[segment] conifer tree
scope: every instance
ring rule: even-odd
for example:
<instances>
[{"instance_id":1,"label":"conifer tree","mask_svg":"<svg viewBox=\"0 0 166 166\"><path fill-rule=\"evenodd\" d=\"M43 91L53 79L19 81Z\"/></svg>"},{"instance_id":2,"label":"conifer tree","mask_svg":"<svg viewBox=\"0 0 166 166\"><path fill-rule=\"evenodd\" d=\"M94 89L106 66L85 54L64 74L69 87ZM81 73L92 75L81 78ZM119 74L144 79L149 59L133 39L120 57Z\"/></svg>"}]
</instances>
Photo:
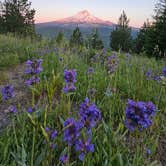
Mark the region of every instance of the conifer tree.
<instances>
[{"instance_id":1,"label":"conifer tree","mask_svg":"<svg viewBox=\"0 0 166 166\"><path fill-rule=\"evenodd\" d=\"M77 46L75 47L83 46L83 39L82 34L78 26L74 29L74 30L70 38L70 42L68 43L70 43L70 47Z\"/></svg>"},{"instance_id":2,"label":"conifer tree","mask_svg":"<svg viewBox=\"0 0 166 166\"><path fill-rule=\"evenodd\" d=\"M120 50L125 51L129 51L131 48L131 40L132 42L131 33L131 29L129 27L129 19L127 17L126 12L125 14L124 10L119 18L118 24L115 29L115 30L111 32L110 41L110 46L113 50L118 51Z\"/></svg>"},{"instance_id":3,"label":"conifer tree","mask_svg":"<svg viewBox=\"0 0 166 166\"><path fill-rule=\"evenodd\" d=\"M3 21L3 31L7 33L10 32L15 34L19 34L25 36L30 35L34 35L35 33L34 19L35 11L34 9L31 9L31 2L30 2L27 0L5 0L3 4L3 9L1 12L2 17Z\"/></svg>"}]
</instances>

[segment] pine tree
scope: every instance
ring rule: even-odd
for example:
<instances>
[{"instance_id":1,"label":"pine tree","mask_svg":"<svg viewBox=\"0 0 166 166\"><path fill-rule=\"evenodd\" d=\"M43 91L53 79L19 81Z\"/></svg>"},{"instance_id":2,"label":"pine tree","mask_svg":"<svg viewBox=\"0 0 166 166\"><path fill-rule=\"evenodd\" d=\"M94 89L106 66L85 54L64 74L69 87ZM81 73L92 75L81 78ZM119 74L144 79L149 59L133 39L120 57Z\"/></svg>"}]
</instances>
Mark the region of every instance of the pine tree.
<instances>
[{"instance_id":1,"label":"pine tree","mask_svg":"<svg viewBox=\"0 0 166 166\"><path fill-rule=\"evenodd\" d=\"M94 29L92 33L91 37L89 41L90 43L89 44L91 48L99 50L104 48L103 42L102 41L99 36L98 31L97 29Z\"/></svg>"},{"instance_id":2,"label":"pine tree","mask_svg":"<svg viewBox=\"0 0 166 166\"><path fill-rule=\"evenodd\" d=\"M64 34L61 30L56 37L56 43L60 45L64 39Z\"/></svg>"},{"instance_id":3,"label":"pine tree","mask_svg":"<svg viewBox=\"0 0 166 166\"><path fill-rule=\"evenodd\" d=\"M146 51L145 50L145 40L147 32L150 27L150 23L148 19L146 23L145 21L142 27L138 33L136 39L134 41L133 46L134 48L133 47L134 52L139 53Z\"/></svg>"},{"instance_id":4,"label":"pine tree","mask_svg":"<svg viewBox=\"0 0 166 166\"><path fill-rule=\"evenodd\" d=\"M30 35L34 35L35 33L34 20L35 10L33 9L31 9L31 2L28 2L28 0L5 0L3 4L2 16L4 23L3 29L6 33L9 32L16 34L20 34L25 36Z\"/></svg>"},{"instance_id":5,"label":"pine tree","mask_svg":"<svg viewBox=\"0 0 166 166\"><path fill-rule=\"evenodd\" d=\"M159 3L156 4L155 11L156 15L154 17L155 21L154 25L155 27L155 31L157 39L156 42L157 40L156 44L158 47L160 54L159 56L163 56L162 57L166 56L166 0L159 0Z\"/></svg>"},{"instance_id":6,"label":"pine tree","mask_svg":"<svg viewBox=\"0 0 166 166\"><path fill-rule=\"evenodd\" d=\"M76 30L75 28L70 38L70 43L69 41L70 47L77 46L75 47L83 46L83 39L82 34L78 26L77 25Z\"/></svg>"},{"instance_id":7,"label":"pine tree","mask_svg":"<svg viewBox=\"0 0 166 166\"><path fill-rule=\"evenodd\" d=\"M110 46L113 50L117 51L121 50L124 51L129 51L131 48L131 40L132 42L131 33L131 28L130 30L128 23L129 25L129 19L128 19L126 14L123 10L123 12L119 18L118 25L117 25L115 30L111 32L110 41Z\"/></svg>"}]
</instances>

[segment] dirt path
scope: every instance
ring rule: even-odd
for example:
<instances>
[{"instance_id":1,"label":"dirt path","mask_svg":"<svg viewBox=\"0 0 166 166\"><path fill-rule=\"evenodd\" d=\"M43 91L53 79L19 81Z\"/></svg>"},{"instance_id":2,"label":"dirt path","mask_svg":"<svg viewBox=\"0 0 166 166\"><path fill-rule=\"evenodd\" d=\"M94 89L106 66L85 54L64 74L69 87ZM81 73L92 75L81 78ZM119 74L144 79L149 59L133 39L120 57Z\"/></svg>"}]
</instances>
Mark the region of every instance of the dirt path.
<instances>
[{"instance_id":1,"label":"dirt path","mask_svg":"<svg viewBox=\"0 0 166 166\"><path fill-rule=\"evenodd\" d=\"M15 96L11 99L8 101L0 101L0 132L10 121L10 116L12 116L11 112L9 110L9 106L12 105L18 106L19 103L21 108L21 106L24 106L26 100L24 99L27 98L27 91L28 89L26 88L24 78L25 64L21 64L23 65L18 65L17 67L9 69L9 70L4 72L5 78L6 76L7 81L6 81L0 85L0 90L4 85L9 84L14 86L14 92Z\"/></svg>"}]
</instances>

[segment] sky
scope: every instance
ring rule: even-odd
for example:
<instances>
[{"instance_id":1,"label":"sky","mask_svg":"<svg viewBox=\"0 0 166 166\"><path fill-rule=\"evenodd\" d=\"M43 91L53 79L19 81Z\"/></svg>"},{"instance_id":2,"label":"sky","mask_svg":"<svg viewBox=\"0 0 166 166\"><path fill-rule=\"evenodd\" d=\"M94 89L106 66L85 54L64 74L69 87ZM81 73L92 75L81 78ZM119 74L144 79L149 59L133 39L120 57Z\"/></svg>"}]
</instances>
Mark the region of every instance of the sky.
<instances>
[{"instance_id":1,"label":"sky","mask_svg":"<svg viewBox=\"0 0 166 166\"><path fill-rule=\"evenodd\" d=\"M54 21L59 19L68 17L73 15L80 11L84 10L88 10L91 14L104 20L107 20L112 22L117 23L119 17L123 10L125 11L127 15L130 20L130 25L133 26L137 27L141 27L143 24L148 18L151 19L153 14L154 14L154 10L155 4L159 1L155 0L30 0L32 3L32 7L36 10L36 14L35 19L36 23Z\"/></svg>"}]
</instances>

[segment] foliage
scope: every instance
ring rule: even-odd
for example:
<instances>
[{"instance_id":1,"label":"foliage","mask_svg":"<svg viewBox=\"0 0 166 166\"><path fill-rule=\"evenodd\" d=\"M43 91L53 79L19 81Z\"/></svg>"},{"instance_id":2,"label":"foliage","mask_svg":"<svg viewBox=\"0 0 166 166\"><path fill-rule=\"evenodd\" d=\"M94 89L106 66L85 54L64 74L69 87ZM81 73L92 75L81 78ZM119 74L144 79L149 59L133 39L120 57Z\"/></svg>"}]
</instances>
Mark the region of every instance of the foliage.
<instances>
[{"instance_id":1,"label":"foliage","mask_svg":"<svg viewBox=\"0 0 166 166\"><path fill-rule=\"evenodd\" d=\"M111 32L110 41L110 46L113 50L118 51L120 50L128 52L131 48L131 40L132 42L131 33L131 28L130 30L128 23L129 25L129 19L128 19L126 14L123 10L123 12L120 17L118 23L118 24L115 30Z\"/></svg>"},{"instance_id":2,"label":"foliage","mask_svg":"<svg viewBox=\"0 0 166 166\"><path fill-rule=\"evenodd\" d=\"M72 46L78 47L83 45L83 39L82 34L79 28L80 27L76 27L73 32L73 33L70 38L70 47L74 47Z\"/></svg>"},{"instance_id":3,"label":"foliage","mask_svg":"<svg viewBox=\"0 0 166 166\"><path fill-rule=\"evenodd\" d=\"M35 34L34 20L35 10L33 9L31 9L31 2L28 2L28 0L5 0L4 3L2 3L1 15L0 20L0 24L2 24L3 25L0 30L1 33L8 33L8 32L25 36L31 35L31 36Z\"/></svg>"},{"instance_id":4,"label":"foliage","mask_svg":"<svg viewBox=\"0 0 166 166\"><path fill-rule=\"evenodd\" d=\"M97 29L94 29L91 35L90 35L88 43L90 44L88 44L90 48L98 50L105 48L104 47L103 43L99 36L98 31Z\"/></svg>"},{"instance_id":5,"label":"foliage","mask_svg":"<svg viewBox=\"0 0 166 166\"><path fill-rule=\"evenodd\" d=\"M131 165L135 166L160 164L161 160L155 157L159 155L158 148L160 143L160 139L164 138L166 132L164 114L166 106L165 97L166 89L162 82L146 78L146 73L149 68L152 69L155 75L162 75L162 69L165 65L163 61L157 61L153 58L142 57L138 56L131 56L123 54L117 54L113 56L111 51L105 51L105 59L99 56L95 61L87 61L86 55L88 50L84 48L80 55L79 50L73 50L58 46L58 48L53 44L54 48L46 46L44 50L34 52L30 52L30 60L37 58L42 60L42 67L43 69L39 75L40 79L39 83L30 87L25 87L31 95L24 99L26 104L16 103L17 111L10 114L11 124L1 133L0 142L0 163L3 165L32 165L36 166L41 165L61 165L61 161L74 166L85 165L89 166L96 165L104 165L108 166L113 165ZM125 115L125 108L128 109L127 103L128 99L135 101L153 102L159 111L157 111L152 123L150 127L141 132L137 130L133 132L128 131L124 125ZM77 136L79 129L77 125L80 116L86 127L95 126L88 132L84 127ZM67 94L62 91L66 84L74 82L75 90ZM74 141L78 136L84 140L78 140L77 146L67 146L66 140ZM98 112L98 108L101 112L101 117L98 121ZM85 138L90 133L91 142ZM95 54L100 54L100 51L94 50ZM78 159L84 157L83 162ZM110 67L115 69L109 72ZM73 138L73 131L76 137ZM69 125L65 125L72 121ZM79 156L80 154L86 156Z\"/></svg>"},{"instance_id":6,"label":"foliage","mask_svg":"<svg viewBox=\"0 0 166 166\"><path fill-rule=\"evenodd\" d=\"M135 51L138 53L142 52L140 51L145 51L147 55L153 56L157 58L165 57L166 53L166 14L166 1L164 0L160 0L159 3L156 4L154 20L151 25L148 21L146 24L145 22L143 27L140 31L136 39L135 43L135 47L134 51Z\"/></svg>"}]
</instances>

